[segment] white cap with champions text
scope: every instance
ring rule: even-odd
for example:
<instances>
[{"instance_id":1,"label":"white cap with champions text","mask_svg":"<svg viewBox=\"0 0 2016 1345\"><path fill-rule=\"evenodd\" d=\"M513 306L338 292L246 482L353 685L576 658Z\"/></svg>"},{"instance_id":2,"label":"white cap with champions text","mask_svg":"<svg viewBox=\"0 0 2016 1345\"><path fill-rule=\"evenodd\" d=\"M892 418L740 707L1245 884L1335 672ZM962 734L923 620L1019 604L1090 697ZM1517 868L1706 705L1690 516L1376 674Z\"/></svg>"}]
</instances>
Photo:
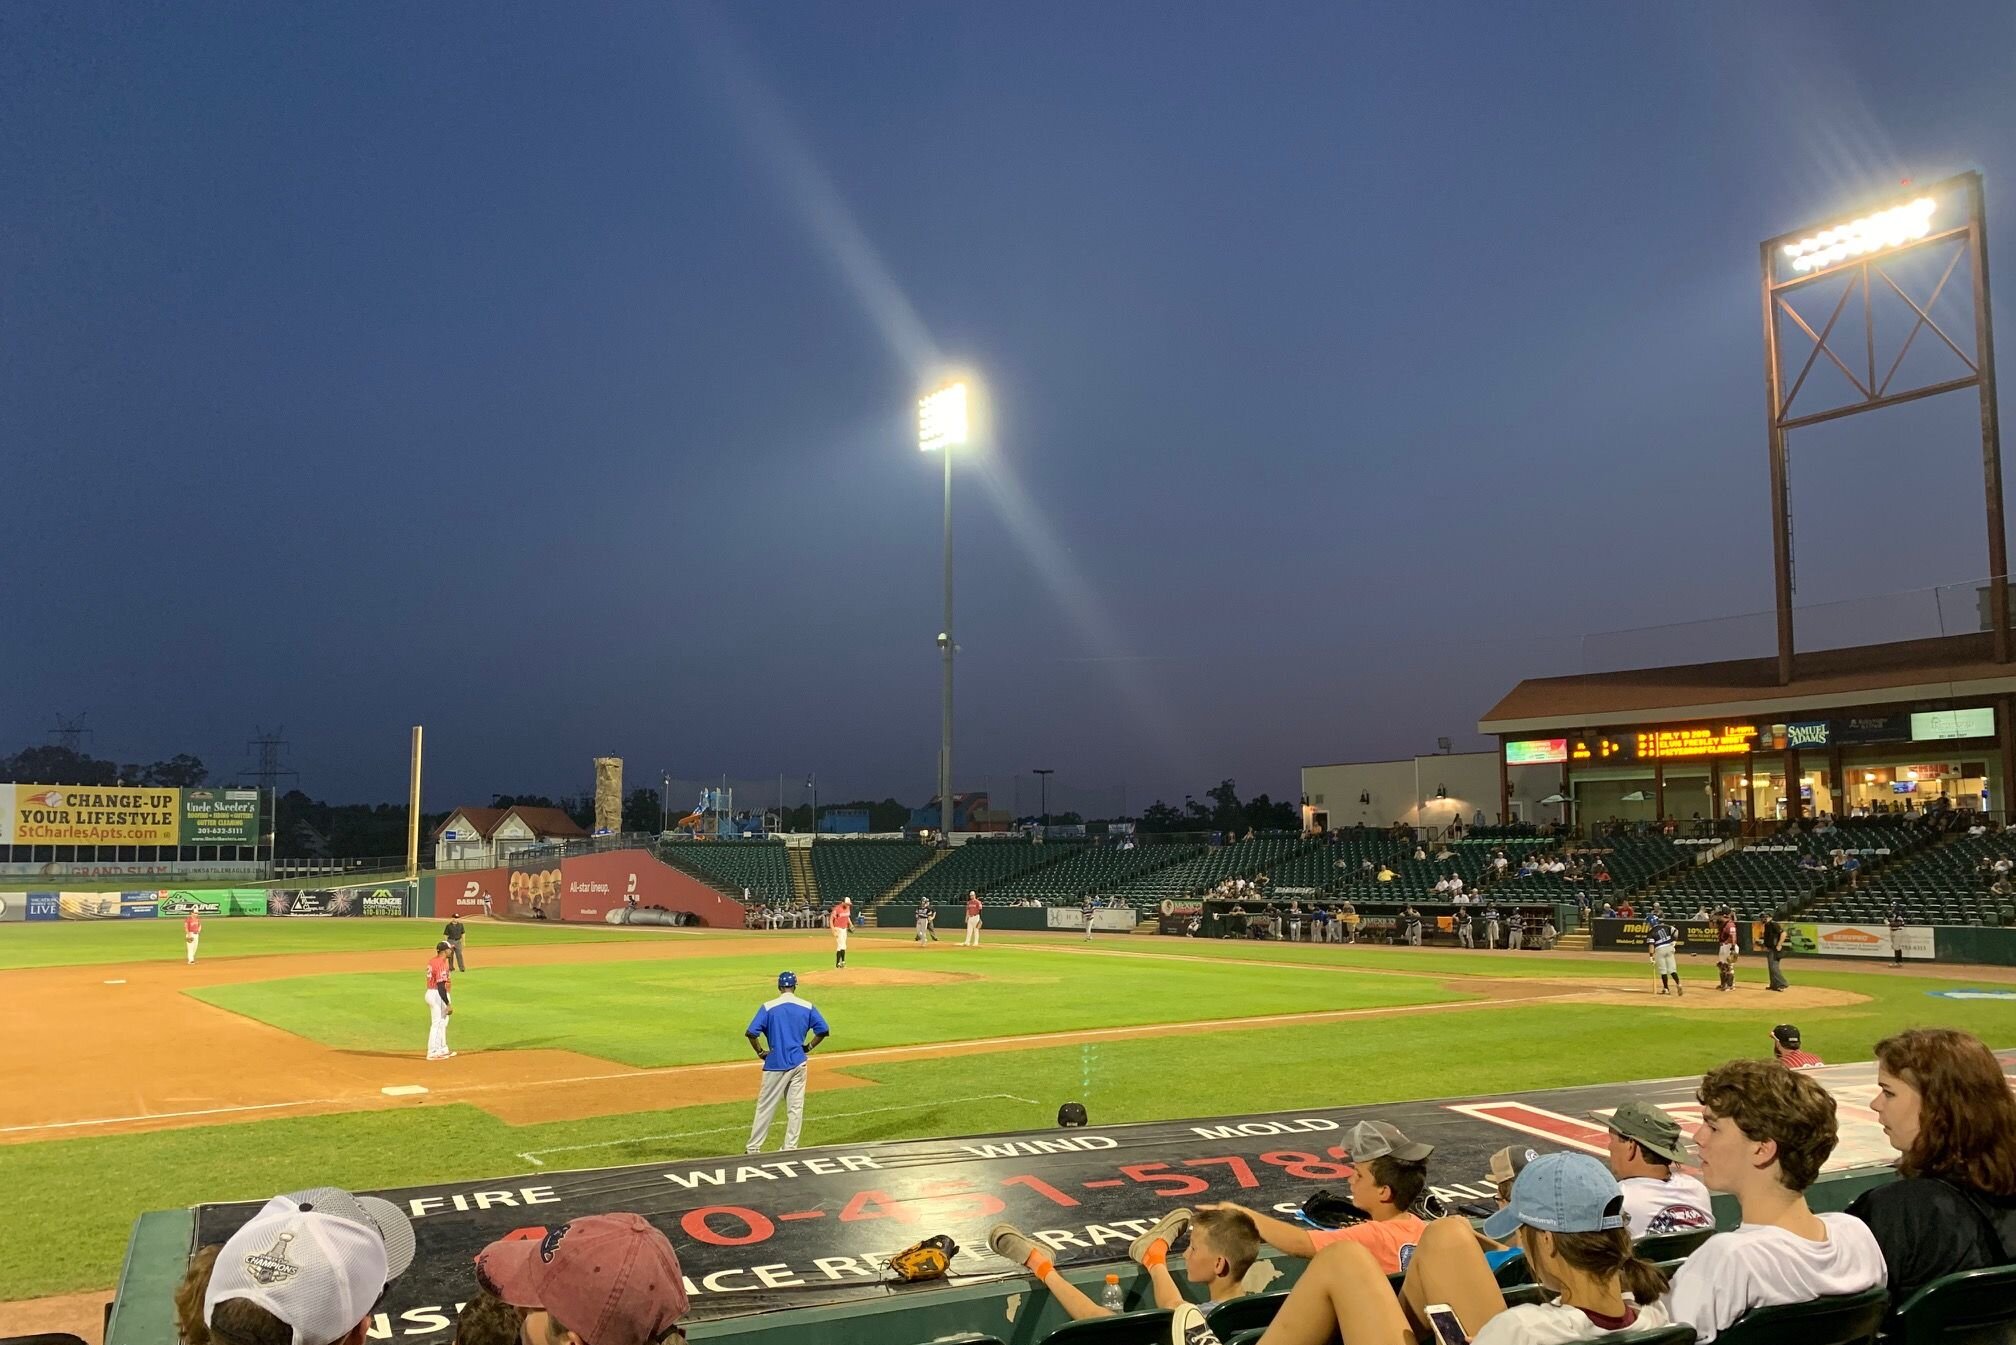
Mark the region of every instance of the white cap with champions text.
<instances>
[{"instance_id":1,"label":"white cap with champions text","mask_svg":"<svg viewBox=\"0 0 2016 1345\"><path fill-rule=\"evenodd\" d=\"M357 1196L337 1188L319 1188L274 1197L222 1246L204 1297L204 1322L209 1326L215 1306L227 1300L248 1299L291 1327L294 1345L333 1345L369 1315L387 1284L409 1268L416 1248L412 1224L394 1204L376 1197Z\"/></svg>"}]
</instances>

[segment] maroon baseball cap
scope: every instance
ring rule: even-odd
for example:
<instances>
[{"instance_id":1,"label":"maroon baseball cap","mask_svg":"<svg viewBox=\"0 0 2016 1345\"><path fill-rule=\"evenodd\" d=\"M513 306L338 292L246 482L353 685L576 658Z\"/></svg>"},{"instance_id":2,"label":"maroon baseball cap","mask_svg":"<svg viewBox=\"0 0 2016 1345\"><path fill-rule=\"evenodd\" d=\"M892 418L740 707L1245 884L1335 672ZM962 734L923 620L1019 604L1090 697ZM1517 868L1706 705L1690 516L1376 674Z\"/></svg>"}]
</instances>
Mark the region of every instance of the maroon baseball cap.
<instances>
[{"instance_id":1,"label":"maroon baseball cap","mask_svg":"<svg viewBox=\"0 0 2016 1345\"><path fill-rule=\"evenodd\" d=\"M545 1311L591 1345L649 1345L687 1314L689 1302L678 1257L666 1237L642 1217L628 1212L585 1216L550 1231L539 1241L505 1239L490 1244L475 1258L479 1274L507 1304Z\"/></svg>"}]
</instances>

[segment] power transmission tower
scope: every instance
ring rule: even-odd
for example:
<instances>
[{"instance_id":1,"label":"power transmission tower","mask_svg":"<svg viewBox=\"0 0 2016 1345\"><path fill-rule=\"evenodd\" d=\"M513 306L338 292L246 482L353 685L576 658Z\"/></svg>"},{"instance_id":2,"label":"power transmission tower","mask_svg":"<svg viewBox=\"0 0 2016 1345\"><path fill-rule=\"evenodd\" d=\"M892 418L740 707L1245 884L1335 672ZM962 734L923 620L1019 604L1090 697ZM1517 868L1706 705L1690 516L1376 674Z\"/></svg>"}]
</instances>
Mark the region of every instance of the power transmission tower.
<instances>
[{"instance_id":1,"label":"power transmission tower","mask_svg":"<svg viewBox=\"0 0 2016 1345\"><path fill-rule=\"evenodd\" d=\"M85 742L91 735L91 731L84 726L85 713L73 717L56 714L56 727L49 731L52 742L57 746L77 755L82 755Z\"/></svg>"},{"instance_id":2,"label":"power transmission tower","mask_svg":"<svg viewBox=\"0 0 2016 1345\"><path fill-rule=\"evenodd\" d=\"M283 749L289 746L282 736L284 732L284 726L269 732L262 727L255 727L255 737L247 745L247 751L254 754L255 764L240 771L241 777L250 776L261 790L277 791L277 783L283 778L298 779L299 773L285 765L282 760Z\"/></svg>"}]
</instances>

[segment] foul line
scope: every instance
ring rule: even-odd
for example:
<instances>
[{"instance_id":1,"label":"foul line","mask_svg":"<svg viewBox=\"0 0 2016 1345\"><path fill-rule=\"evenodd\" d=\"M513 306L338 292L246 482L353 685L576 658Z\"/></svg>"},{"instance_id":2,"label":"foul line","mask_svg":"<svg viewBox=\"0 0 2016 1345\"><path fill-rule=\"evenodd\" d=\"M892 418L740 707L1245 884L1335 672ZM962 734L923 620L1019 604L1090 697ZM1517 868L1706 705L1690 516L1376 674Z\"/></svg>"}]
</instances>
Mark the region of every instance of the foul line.
<instances>
[{"instance_id":1,"label":"foul line","mask_svg":"<svg viewBox=\"0 0 2016 1345\"><path fill-rule=\"evenodd\" d=\"M0 1128L0 1134L43 1130L112 1125L132 1122L207 1116L335 1104L353 1100L341 1098L323 1098L261 1104L253 1104L180 1111L144 1113L130 1116L9 1126Z\"/></svg>"},{"instance_id":2,"label":"foul line","mask_svg":"<svg viewBox=\"0 0 2016 1345\"><path fill-rule=\"evenodd\" d=\"M735 1124L691 1131L627 1137L614 1140L520 1152L517 1156L535 1166L546 1166L537 1155L565 1153L661 1140L688 1138L742 1130L742 1125ZM989 1100L1006 1100L1041 1106L1039 1101L1008 1094L990 1094L963 1098L890 1106L850 1112L820 1113L821 1120L850 1118Z\"/></svg>"}]
</instances>

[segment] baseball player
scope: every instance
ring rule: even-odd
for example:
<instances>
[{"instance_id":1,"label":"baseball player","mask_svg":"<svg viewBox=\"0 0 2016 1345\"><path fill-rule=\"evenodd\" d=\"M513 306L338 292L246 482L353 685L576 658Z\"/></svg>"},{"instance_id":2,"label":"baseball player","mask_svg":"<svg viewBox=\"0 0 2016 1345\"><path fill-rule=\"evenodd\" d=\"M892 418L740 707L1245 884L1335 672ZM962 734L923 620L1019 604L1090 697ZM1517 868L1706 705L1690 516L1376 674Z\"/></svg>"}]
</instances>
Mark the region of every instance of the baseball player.
<instances>
[{"instance_id":1,"label":"baseball player","mask_svg":"<svg viewBox=\"0 0 2016 1345\"><path fill-rule=\"evenodd\" d=\"M1524 947L1525 917L1522 910L1516 908L1510 913L1509 925L1508 950L1518 950Z\"/></svg>"},{"instance_id":2,"label":"baseball player","mask_svg":"<svg viewBox=\"0 0 2016 1345\"><path fill-rule=\"evenodd\" d=\"M980 946L980 940L982 905L976 890L969 890L965 908L965 921L966 935L963 946Z\"/></svg>"},{"instance_id":3,"label":"baseball player","mask_svg":"<svg viewBox=\"0 0 2016 1345\"><path fill-rule=\"evenodd\" d=\"M1501 916L1495 904L1486 909L1485 916L1486 950L1495 950L1499 937Z\"/></svg>"},{"instance_id":4,"label":"baseball player","mask_svg":"<svg viewBox=\"0 0 2016 1345\"><path fill-rule=\"evenodd\" d=\"M1081 911L1083 919L1084 939L1090 942L1093 932L1095 905L1092 895L1088 893L1084 897L1081 904Z\"/></svg>"},{"instance_id":5,"label":"baseball player","mask_svg":"<svg viewBox=\"0 0 2016 1345\"><path fill-rule=\"evenodd\" d=\"M843 898L833 909L829 918L829 926L833 931L835 942L835 969L844 969L846 962L848 931L852 923L851 899Z\"/></svg>"},{"instance_id":6,"label":"baseball player","mask_svg":"<svg viewBox=\"0 0 2016 1345\"><path fill-rule=\"evenodd\" d=\"M788 970L777 977L778 996L760 1005L745 1033L756 1055L762 1060L762 1083L747 1153L760 1153L780 1101L787 1105L787 1122L782 1151L797 1149L803 1123L804 1101L810 1053L831 1034L827 1023L814 1005L796 996L797 976ZM814 1035L808 1043L805 1037L808 1031Z\"/></svg>"},{"instance_id":7,"label":"baseball player","mask_svg":"<svg viewBox=\"0 0 2016 1345\"><path fill-rule=\"evenodd\" d=\"M1893 960L1893 967L1903 967L1904 957L1901 940L1901 935L1906 925L1906 916L1901 902L1893 901L1888 914L1886 922L1892 944Z\"/></svg>"},{"instance_id":8,"label":"baseball player","mask_svg":"<svg viewBox=\"0 0 2016 1345\"><path fill-rule=\"evenodd\" d=\"M1725 907L1718 918L1718 948L1717 957L1719 981L1718 991L1728 991L1735 987L1735 966L1738 954L1736 923L1729 908Z\"/></svg>"},{"instance_id":9,"label":"baseball player","mask_svg":"<svg viewBox=\"0 0 2016 1345\"><path fill-rule=\"evenodd\" d=\"M1660 982L1659 994L1667 995L1670 980L1672 992L1678 996L1685 996L1678 974L1675 947L1676 935L1674 929L1656 913L1648 917L1647 948Z\"/></svg>"},{"instance_id":10,"label":"baseball player","mask_svg":"<svg viewBox=\"0 0 2016 1345\"><path fill-rule=\"evenodd\" d=\"M1458 912L1456 919L1456 930L1460 947L1474 950L1473 922L1471 913L1467 908Z\"/></svg>"},{"instance_id":11,"label":"baseball player","mask_svg":"<svg viewBox=\"0 0 2016 1345\"><path fill-rule=\"evenodd\" d=\"M196 959L201 930L201 920L197 909L193 903L186 913L184 926L186 958L187 964L193 965Z\"/></svg>"},{"instance_id":12,"label":"baseball player","mask_svg":"<svg viewBox=\"0 0 2016 1345\"><path fill-rule=\"evenodd\" d=\"M435 1061L456 1055L447 1047L447 1021L453 1011L450 1000L449 942L442 940L437 942L436 955L427 963L425 999L430 1012L430 1025L427 1059Z\"/></svg>"}]
</instances>

